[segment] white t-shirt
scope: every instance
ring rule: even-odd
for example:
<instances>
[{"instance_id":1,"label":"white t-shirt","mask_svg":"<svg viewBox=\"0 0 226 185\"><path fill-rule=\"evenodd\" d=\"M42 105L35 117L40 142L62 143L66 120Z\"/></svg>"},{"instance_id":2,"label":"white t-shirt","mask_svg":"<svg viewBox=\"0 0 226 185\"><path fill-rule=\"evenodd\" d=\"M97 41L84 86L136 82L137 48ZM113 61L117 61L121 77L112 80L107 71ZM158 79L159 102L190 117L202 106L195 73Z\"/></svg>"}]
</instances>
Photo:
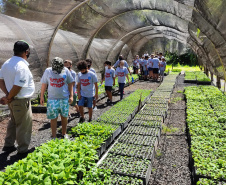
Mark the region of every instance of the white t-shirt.
<instances>
[{"instance_id":1,"label":"white t-shirt","mask_svg":"<svg viewBox=\"0 0 226 185\"><path fill-rule=\"evenodd\" d=\"M133 62L133 66L136 67L138 67L139 63L140 63L140 59L135 59Z\"/></svg>"},{"instance_id":2,"label":"white t-shirt","mask_svg":"<svg viewBox=\"0 0 226 185\"><path fill-rule=\"evenodd\" d=\"M117 60L115 64L114 65L115 68L119 67L120 61L121 60ZM127 69L129 67L127 61L123 60L124 61L124 65Z\"/></svg>"},{"instance_id":3,"label":"white t-shirt","mask_svg":"<svg viewBox=\"0 0 226 185\"><path fill-rule=\"evenodd\" d=\"M33 94L35 90L35 87L32 74L29 69L28 67L29 65L27 61L21 57L13 56L13 57L6 61L2 66L0 73L0 79L3 79L5 83L7 91L10 92L11 88L12 90L13 85L16 85L22 87L20 91L15 97L20 99L21 98L30 98Z\"/></svg>"},{"instance_id":4,"label":"white t-shirt","mask_svg":"<svg viewBox=\"0 0 226 185\"><path fill-rule=\"evenodd\" d=\"M110 69L105 70L105 86L113 86L113 79L115 76L115 70L112 68Z\"/></svg>"},{"instance_id":5,"label":"white t-shirt","mask_svg":"<svg viewBox=\"0 0 226 185\"><path fill-rule=\"evenodd\" d=\"M93 72L89 71L85 74L82 74L80 71L78 74L78 82L81 83L81 96L86 97L94 97L95 95L95 87L94 83L97 83L97 78L95 74Z\"/></svg>"},{"instance_id":6,"label":"white t-shirt","mask_svg":"<svg viewBox=\"0 0 226 185\"><path fill-rule=\"evenodd\" d=\"M48 99L65 99L69 98L70 92L69 94L68 85L70 83L75 82L74 78L72 76L70 71L65 67L63 69L61 73L59 74L57 74L52 71L52 67L50 67L46 69L42 77L41 82L41 83L48 84Z\"/></svg>"},{"instance_id":7,"label":"white t-shirt","mask_svg":"<svg viewBox=\"0 0 226 185\"><path fill-rule=\"evenodd\" d=\"M153 61L153 68L159 68L159 62L160 62L158 58L153 58L152 63Z\"/></svg>"},{"instance_id":8,"label":"white t-shirt","mask_svg":"<svg viewBox=\"0 0 226 185\"><path fill-rule=\"evenodd\" d=\"M153 68L153 64L152 60L154 59L150 58L148 60L148 68Z\"/></svg>"},{"instance_id":9,"label":"white t-shirt","mask_svg":"<svg viewBox=\"0 0 226 185\"><path fill-rule=\"evenodd\" d=\"M90 68L89 71L94 72L92 73L96 74L96 72L94 68Z\"/></svg>"},{"instance_id":10,"label":"white t-shirt","mask_svg":"<svg viewBox=\"0 0 226 185\"><path fill-rule=\"evenodd\" d=\"M160 64L160 71L165 71L166 63L166 62L161 61Z\"/></svg>"},{"instance_id":11,"label":"white t-shirt","mask_svg":"<svg viewBox=\"0 0 226 185\"><path fill-rule=\"evenodd\" d=\"M126 67L120 68L119 66L116 70L116 74L118 77L118 83L126 83L126 75L129 73Z\"/></svg>"}]
</instances>

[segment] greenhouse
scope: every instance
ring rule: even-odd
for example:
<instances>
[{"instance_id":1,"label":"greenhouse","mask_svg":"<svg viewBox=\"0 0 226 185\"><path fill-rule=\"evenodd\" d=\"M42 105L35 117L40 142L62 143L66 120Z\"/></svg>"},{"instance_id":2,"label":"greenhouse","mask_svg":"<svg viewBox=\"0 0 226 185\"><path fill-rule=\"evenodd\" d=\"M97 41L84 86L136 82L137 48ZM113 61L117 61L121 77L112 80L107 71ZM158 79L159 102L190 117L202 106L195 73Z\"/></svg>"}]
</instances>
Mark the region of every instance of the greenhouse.
<instances>
[{"instance_id":1,"label":"greenhouse","mask_svg":"<svg viewBox=\"0 0 226 185\"><path fill-rule=\"evenodd\" d=\"M226 0L63 0L0 0L0 64L1 68L0 77L0 111L0 184L101 184L142 184L146 185L157 184L214 184L221 185L226 184L226 103ZM16 96L8 98L12 93L4 91L2 84L7 87L6 79L14 74L5 71L5 62L15 55L15 44L18 40L29 46L29 54L27 48L25 58L28 62L31 75L35 85L35 92L29 99L32 111L32 128L28 150L25 155L18 155L19 151L5 152L6 140L9 134L10 124L13 115L10 107L13 101L19 101ZM97 81L93 81L93 92L97 98L90 103L95 105L90 108L88 101L81 106L80 87L81 81L76 82L78 95L77 101L79 108L70 105L66 128L68 138L62 137L64 131L62 114L56 118L56 137L52 138L53 134L53 122L48 117L49 100L52 95L44 84L43 77L46 73L47 68L53 67L53 61L63 58L64 64L68 61L78 76L83 74L78 64L89 66L88 59L92 61L92 67L96 72ZM109 68L114 70L117 76L110 90L106 88L106 72ZM125 82L122 90L119 71L121 67L121 60L126 67ZM158 67L151 67L140 62L146 60L154 65L152 54L159 61ZM81 123L83 113L80 108L84 106L89 109L84 108L85 122ZM167 64L161 74L161 63L165 59ZM112 66L118 61L120 66L106 68L108 64L109 60ZM20 146L18 133L16 133L15 146ZM158 68L156 80L151 68ZM133 65L137 54L140 58L138 64ZM72 80L68 81L69 97ZM159 57L161 52L164 57ZM92 108L91 119L90 112Z\"/></svg>"}]
</instances>

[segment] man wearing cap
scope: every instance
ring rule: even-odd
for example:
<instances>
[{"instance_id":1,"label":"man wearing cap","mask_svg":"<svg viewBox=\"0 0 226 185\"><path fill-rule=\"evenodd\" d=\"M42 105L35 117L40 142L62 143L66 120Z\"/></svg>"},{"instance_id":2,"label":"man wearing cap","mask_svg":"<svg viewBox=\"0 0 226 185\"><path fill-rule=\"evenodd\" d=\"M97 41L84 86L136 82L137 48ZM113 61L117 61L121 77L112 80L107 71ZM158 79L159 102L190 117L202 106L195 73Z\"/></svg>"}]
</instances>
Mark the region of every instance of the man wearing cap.
<instances>
[{"instance_id":1,"label":"man wearing cap","mask_svg":"<svg viewBox=\"0 0 226 185\"><path fill-rule=\"evenodd\" d=\"M162 56L161 61L159 64L160 74L160 81L163 81L164 76L164 72L166 68L166 64L164 56L163 58Z\"/></svg>"},{"instance_id":2,"label":"man wearing cap","mask_svg":"<svg viewBox=\"0 0 226 185\"><path fill-rule=\"evenodd\" d=\"M17 149L13 146L16 140L18 145L17 150L19 154L26 153L28 149L30 143L32 130L32 111L31 107L30 98L33 94L35 90L35 86L34 84L33 77L28 67L29 65L27 61L26 61L29 57L30 53L30 49L28 43L24 41L17 41L14 45L14 56L5 62L2 66L0 74L0 88L7 95L0 100L4 104L8 104L10 111L10 115L11 119L8 124L6 136L4 146L2 150L7 152L11 152Z\"/></svg>"},{"instance_id":3,"label":"man wearing cap","mask_svg":"<svg viewBox=\"0 0 226 185\"><path fill-rule=\"evenodd\" d=\"M55 139L56 137L57 121L59 113L61 116L62 132L62 136L67 139L68 139L68 134L67 136L66 131L68 120L69 106L73 101L73 85L75 81L70 72L64 65L63 59L59 58L60 57L55 57L52 61L52 67L47 68L44 73L41 80L42 83L40 100L40 104L44 105L44 94L48 84L48 91L47 112L47 118L51 120L51 122L52 138Z\"/></svg>"}]
</instances>

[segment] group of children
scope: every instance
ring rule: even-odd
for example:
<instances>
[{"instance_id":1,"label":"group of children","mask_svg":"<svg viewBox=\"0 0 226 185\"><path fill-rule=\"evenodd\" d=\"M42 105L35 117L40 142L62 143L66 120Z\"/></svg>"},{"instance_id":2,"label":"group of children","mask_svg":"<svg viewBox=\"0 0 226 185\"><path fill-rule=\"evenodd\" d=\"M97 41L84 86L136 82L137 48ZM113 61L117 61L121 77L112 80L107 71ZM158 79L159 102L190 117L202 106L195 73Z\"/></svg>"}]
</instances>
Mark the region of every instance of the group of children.
<instances>
[{"instance_id":1,"label":"group of children","mask_svg":"<svg viewBox=\"0 0 226 185\"><path fill-rule=\"evenodd\" d=\"M66 138L68 138L66 131L68 121L68 117L70 117L69 109L69 105L74 106L76 110L80 115L80 123L85 122L84 111L84 106L88 107L89 121L90 123L92 120L92 111L96 109L96 101L98 98L98 81L96 72L92 67L92 62L90 59L82 60L77 63L77 68L80 72L77 74L72 68L72 60L67 60L63 61L63 59L57 57L52 60L52 67L47 68L44 73L41 80L42 83L40 100L40 104L44 105L44 93L48 87L47 115L47 118L51 120L52 137L56 139L56 132L58 115L61 114L62 130L62 135ZM112 106L112 88L115 84L116 77L118 77L119 90L120 94L120 100L123 99L124 89L126 82L126 77L129 83L128 73L132 74L127 63L122 56L119 56L119 60L112 66L111 62L107 61L104 63L105 69L104 77L101 82L101 85L105 80L105 90L108 98L106 103ZM149 75L149 79L158 80L159 70L161 78L163 78L166 65L165 59L160 52L159 56L151 54L151 56L145 55L140 59L138 55L136 55L133 61L133 70L136 75L139 69L146 80ZM77 103L77 97L78 99L78 106Z\"/></svg>"},{"instance_id":2,"label":"group of children","mask_svg":"<svg viewBox=\"0 0 226 185\"><path fill-rule=\"evenodd\" d=\"M133 60L133 70L134 74L138 74L140 68L140 73L144 78L144 80L152 79L155 81L157 81L160 74L160 81L162 81L164 77L164 72L166 68L166 62L165 57L161 53L157 54L152 54L149 56L148 54L144 54L141 58L137 54Z\"/></svg>"}]
</instances>

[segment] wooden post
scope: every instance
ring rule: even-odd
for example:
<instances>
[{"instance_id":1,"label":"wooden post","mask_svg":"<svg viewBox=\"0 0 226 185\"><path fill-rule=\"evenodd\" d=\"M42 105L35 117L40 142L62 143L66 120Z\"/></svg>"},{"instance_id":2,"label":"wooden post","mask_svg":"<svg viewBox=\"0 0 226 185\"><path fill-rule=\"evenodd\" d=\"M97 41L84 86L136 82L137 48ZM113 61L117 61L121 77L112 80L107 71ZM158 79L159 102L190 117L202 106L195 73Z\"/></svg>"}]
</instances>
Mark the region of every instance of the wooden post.
<instances>
[{"instance_id":1,"label":"wooden post","mask_svg":"<svg viewBox=\"0 0 226 185\"><path fill-rule=\"evenodd\" d=\"M218 88L221 89L221 82L219 77L217 75L217 83L216 83Z\"/></svg>"}]
</instances>

